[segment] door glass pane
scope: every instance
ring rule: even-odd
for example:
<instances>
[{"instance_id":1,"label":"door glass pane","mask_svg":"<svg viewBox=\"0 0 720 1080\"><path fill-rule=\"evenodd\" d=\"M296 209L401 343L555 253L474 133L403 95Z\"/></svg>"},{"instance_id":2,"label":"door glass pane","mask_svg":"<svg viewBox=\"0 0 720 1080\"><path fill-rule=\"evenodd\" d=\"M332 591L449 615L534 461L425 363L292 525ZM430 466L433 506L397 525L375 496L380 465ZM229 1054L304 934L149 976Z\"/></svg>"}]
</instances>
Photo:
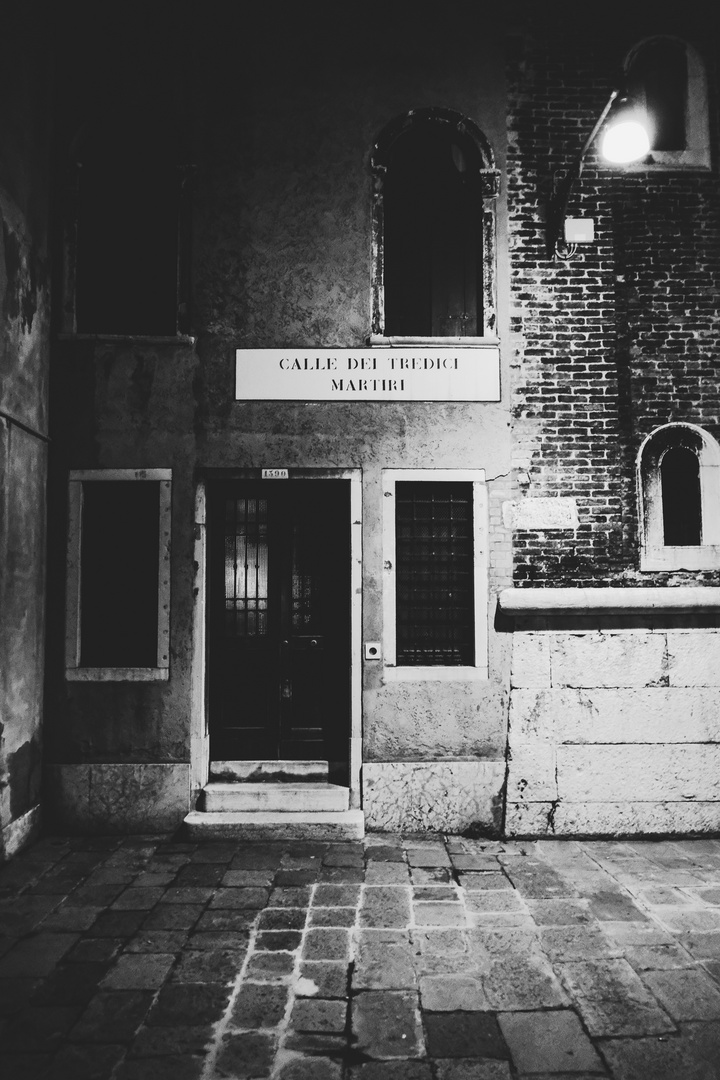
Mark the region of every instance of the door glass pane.
<instances>
[{"instance_id":1,"label":"door glass pane","mask_svg":"<svg viewBox=\"0 0 720 1080\"><path fill-rule=\"evenodd\" d=\"M294 521L293 529L292 568L292 630L297 633L309 633L313 632L313 588L313 571L314 553L312 543L312 531L306 526L311 523L302 515Z\"/></svg>"},{"instance_id":2,"label":"door glass pane","mask_svg":"<svg viewBox=\"0 0 720 1080\"><path fill-rule=\"evenodd\" d=\"M232 637L263 637L267 632L268 588L268 521L267 500L253 498L225 499L225 635Z\"/></svg>"}]
</instances>

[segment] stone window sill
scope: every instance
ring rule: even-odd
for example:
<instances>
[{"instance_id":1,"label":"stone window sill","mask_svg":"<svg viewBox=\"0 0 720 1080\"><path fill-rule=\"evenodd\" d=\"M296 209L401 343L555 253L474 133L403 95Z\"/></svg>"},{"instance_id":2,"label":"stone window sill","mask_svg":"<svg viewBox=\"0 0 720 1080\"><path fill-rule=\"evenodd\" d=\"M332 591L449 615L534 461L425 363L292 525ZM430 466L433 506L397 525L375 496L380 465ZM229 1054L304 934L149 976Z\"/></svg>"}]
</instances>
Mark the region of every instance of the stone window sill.
<instances>
[{"instance_id":1,"label":"stone window sill","mask_svg":"<svg viewBox=\"0 0 720 1080\"><path fill-rule=\"evenodd\" d=\"M153 682L169 680L169 667L147 668L119 668L99 667L95 668L67 667L65 673L66 681L89 682L119 682Z\"/></svg>"},{"instance_id":2,"label":"stone window sill","mask_svg":"<svg viewBox=\"0 0 720 1080\"><path fill-rule=\"evenodd\" d=\"M642 553L640 567L640 571L708 570L720 568L720 545L712 544L693 546L674 546L670 545L654 548L647 547Z\"/></svg>"},{"instance_id":3,"label":"stone window sill","mask_svg":"<svg viewBox=\"0 0 720 1080\"><path fill-rule=\"evenodd\" d=\"M187 334L165 335L123 334L83 333L60 332L57 339L64 341L94 341L106 343L140 342L150 344L170 344L174 345L183 344L195 345L196 337Z\"/></svg>"},{"instance_id":4,"label":"stone window sill","mask_svg":"<svg viewBox=\"0 0 720 1080\"><path fill-rule=\"evenodd\" d=\"M720 611L720 587L697 587L639 588L604 587L600 588L507 588L499 594L499 608L507 614L514 615L549 612L563 612L586 613L590 612L621 613L630 612L640 614L662 611L683 612L707 612Z\"/></svg>"},{"instance_id":5,"label":"stone window sill","mask_svg":"<svg viewBox=\"0 0 720 1080\"><path fill-rule=\"evenodd\" d=\"M444 346L451 347L498 347L499 339L493 336L475 337L409 336L388 336L372 334L368 343L372 346L386 346L404 347L416 345L421 346L440 347Z\"/></svg>"}]
</instances>

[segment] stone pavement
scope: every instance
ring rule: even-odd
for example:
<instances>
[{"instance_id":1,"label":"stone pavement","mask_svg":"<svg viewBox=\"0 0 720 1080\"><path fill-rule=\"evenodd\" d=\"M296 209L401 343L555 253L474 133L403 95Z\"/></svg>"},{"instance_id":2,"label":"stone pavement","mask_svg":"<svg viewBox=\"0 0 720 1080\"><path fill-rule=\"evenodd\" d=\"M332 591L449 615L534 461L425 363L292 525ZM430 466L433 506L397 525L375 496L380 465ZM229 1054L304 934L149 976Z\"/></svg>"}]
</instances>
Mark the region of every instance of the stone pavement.
<instances>
[{"instance_id":1,"label":"stone pavement","mask_svg":"<svg viewBox=\"0 0 720 1080\"><path fill-rule=\"evenodd\" d=\"M174 837L46 838L0 870L0 1076L5 1080L211 1080L264 1077L280 1080L487 1080L613 1077L617 1080L709 1080L720 1077L720 840L507 842L377 834L355 843L183 843Z\"/></svg>"}]
</instances>

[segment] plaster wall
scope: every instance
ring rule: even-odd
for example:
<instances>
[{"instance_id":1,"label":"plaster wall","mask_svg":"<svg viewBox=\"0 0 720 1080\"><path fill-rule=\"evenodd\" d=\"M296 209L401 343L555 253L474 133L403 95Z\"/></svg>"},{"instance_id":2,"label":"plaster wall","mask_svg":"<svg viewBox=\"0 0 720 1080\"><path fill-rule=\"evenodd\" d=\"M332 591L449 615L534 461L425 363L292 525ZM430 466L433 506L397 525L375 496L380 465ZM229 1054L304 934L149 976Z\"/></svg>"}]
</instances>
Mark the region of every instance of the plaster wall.
<instances>
[{"instance_id":1,"label":"plaster wall","mask_svg":"<svg viewBox=\"0 0 720 1080\"><path fill-rule=\"evenodd\" d=\"M389 22L382 41L372 40L364 12L343 10L342 48L338 47L339 26L321 27L314 38L304 20L273 41L271 74L263 50L247 49L239 66L229 50L230 33L208 44L200 27L192 66L188 142L198 166L193 183L193 341L172 343L69 339L58 345L57 364L63 373L55 398L58 451L53 489L58 522L64 521L67 470L97 468L173 468L170 679L166 684L65 683L61 651L62 559L55 563L48 756L66 779L50 786L61 800L75 765L130 768L139 763L184 764L190 762L192 728L198 726L191 676L193 643L203 598L196 590L194 511L196 486L207 470L359 468L363 478L363 637L383 640L381 470L409 468L484 469L490 497L490 596L510 583L509 534L501 520L501 500L507 499L510 453L508 405L502 403L235 402L234 353L236 348L364 346L370 334L372 309L372 185L369 165L371 148L386 123L414 108L437 105L468 115L485 132L502 170L505 151L505 115L502 58L491 35L467 40L453 31ZM387 683L381 665L364 665L364 758L378 765L447 762L473 766L481 787L453 823L497 825L496 802L503 783L509 644L490 630L490 676L485 682ZM501 344L508 330L504 200L497 199L498 325ZM437 829L452 816L419 814L409 795L397 823ZM53 548L60 551L63 539L58 527ZM93 812L88 827L100 827Z\"/></svg>"},{"instance_id":2,"label":"plaster wall","mask_svg":"<svg viewBox=\"0 0 720 1080\"><path fill-rule=\"evenodd\" d=\"M47 169L49 152L47 39L43 28L34 28L39 4L9 4L3 14L3 60L0 71L0 613L0 862L33 838L39 824L41 729L42 721L45 591L45 554L49 324L48 213Z\"/></svg>"},{"instance_id":3,"label":"plaster wall","mask_svg":"<svg viewBox=\"0 0 720 1080\"><path fill-rule=\"evenodd\" d=\"M581 629L517 627L513 636L506 829L510 836L617 835L715 832L720 828L720 629L689 617L664 626L653 620L635 619L632 626L611 625L607 617Z\"/></svg>"}]
</instances>

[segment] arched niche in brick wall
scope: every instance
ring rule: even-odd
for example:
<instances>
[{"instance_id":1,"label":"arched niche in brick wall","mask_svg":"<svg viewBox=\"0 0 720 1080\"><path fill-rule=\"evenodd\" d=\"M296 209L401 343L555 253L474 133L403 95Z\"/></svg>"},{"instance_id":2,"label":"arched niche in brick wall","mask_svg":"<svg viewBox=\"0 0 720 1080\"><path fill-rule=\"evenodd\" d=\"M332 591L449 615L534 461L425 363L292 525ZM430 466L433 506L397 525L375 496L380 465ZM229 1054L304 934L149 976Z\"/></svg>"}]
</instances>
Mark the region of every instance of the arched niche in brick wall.
<instances>
[{"instance_id":1,"label":"arched niche in brick wall","mask_svg":"<svg viewBox=\"0 0 720 1080\"><path fill-rule=\"evenodd\" d=\"M693 45L678 37L663 35L650 37L637 43L626 56L624 63L626 86L631 99L646 110L652 131L651 150L646 158L627 167L632 171L657 170L710 169L710 156L707 73L701 54Z\"/></svg>"},{"instance_id":2,"label":"arched niche in brick wall","mask_svg":"<svg viewBox=\"0 0 720 1080\"><path fill-rule=\"evenodd\" d=\"M495 201L499 188L499 175L488 139L472 120L451 109L432 107L413 110L394 119L383 130L370 155L374 184L373 207L373 298L372 339L439 340L488 341L496 336L495 243Z\"/></svg>"},{"instance_id":3,"label":"arched niche in brick wall","mask_svg":"<svg viewBox=\"0 0 720 1080\"><path fill-rule=\"evenodd\" d=\"M720 569L720 446L708 432L695 425L678 422L659 427L645 439L638 453L637 476L640 513L641 571Z\"/></svg>"}]
</instances>

